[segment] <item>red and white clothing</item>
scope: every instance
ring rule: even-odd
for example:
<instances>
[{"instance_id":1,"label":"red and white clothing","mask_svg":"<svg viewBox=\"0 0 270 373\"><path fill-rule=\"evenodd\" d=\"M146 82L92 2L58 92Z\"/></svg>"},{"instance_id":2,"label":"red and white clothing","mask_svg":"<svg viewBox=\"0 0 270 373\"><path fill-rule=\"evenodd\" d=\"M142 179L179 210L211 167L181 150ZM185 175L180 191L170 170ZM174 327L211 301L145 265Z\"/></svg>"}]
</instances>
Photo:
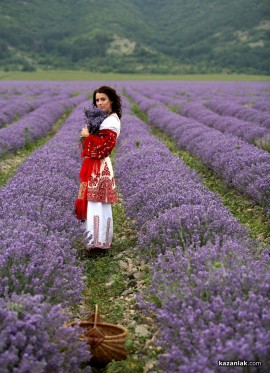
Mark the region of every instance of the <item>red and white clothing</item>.
<instances>
[{"instance_id":1,"label":"red and white clothing","mask_svg":"<svg viewBox=\"0 0 270 373\"><path fill-rule=\"evenodd\" d=\"M111 204L117 201L117 194L111 161L109 157L116 144L116 140L120 133L121 125L120 120L115 112L102 121L99 132L95 135L91 134L84 139L83 146L82 157L84 157L80 173L80 188L78 198L75 205L75 212L78 219L84 221L86 231L88 238L87 246L90 248L101 248L108 249L111 245L113 233L113 224Z\"/></svg>"}]
</instances>

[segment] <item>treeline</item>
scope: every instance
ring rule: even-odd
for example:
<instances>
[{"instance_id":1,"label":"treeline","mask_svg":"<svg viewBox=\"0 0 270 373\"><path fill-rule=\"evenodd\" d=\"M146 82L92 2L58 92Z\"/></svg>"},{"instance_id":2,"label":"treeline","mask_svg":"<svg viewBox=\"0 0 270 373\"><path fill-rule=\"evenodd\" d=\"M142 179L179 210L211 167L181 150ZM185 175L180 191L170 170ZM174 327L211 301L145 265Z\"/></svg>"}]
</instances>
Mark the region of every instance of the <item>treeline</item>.
<instances>
[{"instance_id":1,"label":"treeline","mask_svg":"<svg viewBox=\"0 0 270 373\"><path fill-rule=\"evenodd\" d=\"M72 0L47 0L46 5L41 0L25 1L24 2L3 0L0 5L0 68L7 70L25 70L65 68L72 69L87 69L98 72L149 73L215 73L220 72L270 74L270 12L268 1L254 2L247 0L232 1L208 0L202 2L198 0L171 0L169 4L159 0L125 0L105 1L101 4L90 0L79 0L75 6ZM113 54L108 53L116 37L131 41L135 46L131 53L126 53L118 46Z\"/></svg>"}]
</instances>

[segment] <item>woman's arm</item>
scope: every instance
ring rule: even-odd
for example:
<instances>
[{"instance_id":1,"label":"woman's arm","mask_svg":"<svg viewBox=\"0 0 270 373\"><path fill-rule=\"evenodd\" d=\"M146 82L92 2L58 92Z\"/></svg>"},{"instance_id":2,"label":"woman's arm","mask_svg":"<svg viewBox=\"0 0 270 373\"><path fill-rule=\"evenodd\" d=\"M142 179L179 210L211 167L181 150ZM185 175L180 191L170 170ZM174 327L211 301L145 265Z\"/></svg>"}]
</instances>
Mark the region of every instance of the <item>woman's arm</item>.
<instances>
[{"instance_id":1,"label":"woman's arm","mask_svg":"<svg viewBox=\"0 0 270 373\"><path fill-rule=\"evenodd\" d=\"M117 136L116 132L112 131L113 130L103 129L105 130L100 130L97 135L88 135L83 141L83 146L84 148L81 154L83 158L84 157L89 157L95 159L101 159L105 158L110 155L112 151L116 144L116 140Z\"/></svg>"}]
</instances>

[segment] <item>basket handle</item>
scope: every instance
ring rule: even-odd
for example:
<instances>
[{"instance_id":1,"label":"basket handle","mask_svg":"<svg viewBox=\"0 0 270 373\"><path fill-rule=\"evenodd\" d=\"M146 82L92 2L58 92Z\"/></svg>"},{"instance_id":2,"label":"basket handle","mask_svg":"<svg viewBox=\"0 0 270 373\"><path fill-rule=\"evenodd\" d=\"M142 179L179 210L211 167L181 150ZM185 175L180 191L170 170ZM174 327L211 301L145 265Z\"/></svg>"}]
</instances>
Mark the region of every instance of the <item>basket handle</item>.
<instances>
[{"instance_id":1,"label":"basket handle","mask_svg":"<svg viewBox=\"0 0 270 373\"><path fill-rule=\"evenodd\" d=\"M95 308L95 314L94 323L94 327L98 326L97 325L98 313L98 306L96 303Z\"/></svg>"}]
</instances>

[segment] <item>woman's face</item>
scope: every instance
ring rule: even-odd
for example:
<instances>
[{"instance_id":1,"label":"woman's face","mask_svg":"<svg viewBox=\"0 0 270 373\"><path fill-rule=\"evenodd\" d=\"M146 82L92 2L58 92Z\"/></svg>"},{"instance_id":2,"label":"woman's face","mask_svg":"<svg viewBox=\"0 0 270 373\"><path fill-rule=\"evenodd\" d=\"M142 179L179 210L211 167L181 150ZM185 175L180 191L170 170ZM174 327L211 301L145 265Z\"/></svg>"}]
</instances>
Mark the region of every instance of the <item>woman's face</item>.
<instances>
[{"instance_id":1,"label":"woman's face","mask_svg":"<svg viewBox=\"0 0 270 373\"><path fill-rule=\"evenodd\" d=\"M100 108L101 110L106 112L111 113L112 109L112 104L108 96L104 93L96 93L95 102L96 102L96 106Z\"/></svg>"}]
</instances>

